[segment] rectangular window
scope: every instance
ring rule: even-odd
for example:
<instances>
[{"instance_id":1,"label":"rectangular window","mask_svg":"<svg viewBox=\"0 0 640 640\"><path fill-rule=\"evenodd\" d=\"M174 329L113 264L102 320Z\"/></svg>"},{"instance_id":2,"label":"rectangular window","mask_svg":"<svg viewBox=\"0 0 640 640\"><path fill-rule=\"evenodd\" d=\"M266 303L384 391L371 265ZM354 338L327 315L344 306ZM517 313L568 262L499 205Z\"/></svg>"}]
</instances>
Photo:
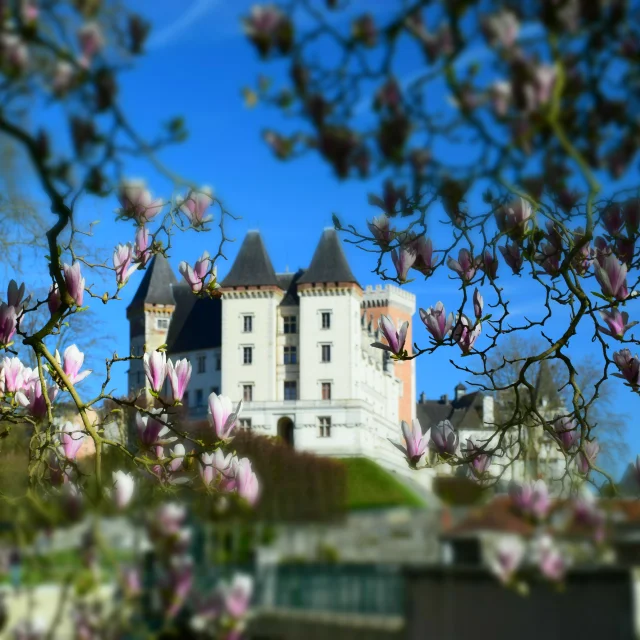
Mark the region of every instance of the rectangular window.
<instances>
[{"instance_id":1,"label":"rectangular window","mask_svg":"<svg viewBox=\"0 0 640 640\"><path fill-rule=\"evenodd\" d=\"M250 315L244 315L243 318L243 332L248 333L252 332L252 323L253 317Z\"/></svg>"},{"instance_id":2,"label":"rectangular window","mask_svg":"<svg viewBox=\"0 0 640 640\"><path fill-rule=\"evenodd\" d=\"M331 383L329 382L323 382L322 385L322 399L325 400L330 400L331 398Z\"/></svg>"},{"instance_id":3,"label":"rectangular window","mask_svg":"<svg viewBox=\"0 0 640 640\"><path fill-rule=\"evenodd\" d=\"M189 395L188 391L185 391L184 393L182 402L185 407L188 407L189 405Z\"/></svg>"},{"instance_id":4,"label":"rectangular window","mask_svg":"<svg viewBox=\"0 0 640 640\"><path fill-rule=\"evenodd\" d=\"M214 386L212 387L211 388L211 393L213 393L219 396L220 390L218 386Z\"/></svg>"},{"instance_id":5,"label":"rectangular window","mask_svg":"<svg viewBox=\"0 0 640 640\"><path fill-rule=\"evenodd\" d=\"M319 417L319 437L330 437L331 433L331 417Z\"/></svg>"},{"instance_id":6,"label":"rectangular window","mask_svg":"<svg viewBox=\"0 0 640 640\"><path fill-rule=\"evenodd\" d=\"M248 402L252 401L253 397L253 385L251 384L246 384L244 385L243 386L243 400L244 402Z\"/></svg>"},{"instance_id":7,"label":"rectangular window","mask_svg":"<svg viewBox=\"0 0 640 640\"><path fill-rule=\"evenodd\" d=\"M284 322L284 334L297 334L297 316L286 316L283 318Z\"/></svg>"},{"instance_id":8,"label":"rectangular window","mask_svg":"<svg viewBox=\"0 0 640 640\"><path fill-rule=\"evenodd\" d=\"M250 418L241 418L239 421L239 426L241 429L250 430L252 426L252 422Z\"/></svg>"},{"instance_id":9,"label":"rectangular window","mask_svg":"<svg viewBox=\"0 0 640 640\"><path fill-rule=\"evenodd\" d=\"M198 356L197 363L197 369L198 373L205 373L206 369L206 356L204 355L200 355L202 356Z\"/></svg>"},{"instance_id":10,"label":"rectangular window","mask_svg":"<svg viewBox=\"0 0 640 640\"><path fill-rule=\"evenodd\" d=\"M284 364L297 364L297 346L284 346Z\"/></svg>"},{"instance_id":11,"label":"rectangular window","mask_svg":"<svg viewBox=\"0 0 640 640\"><path fill-rule=\"evenodd\" d=\"M331 313L329 312L322 312L322 329L330 329L331 325Z\"/></svg>"},{"instance_id":12,"label":"rectangular window","mask_svg":"<svg viewBox=\"0 0 640 640\"><path fill-rule=\"evenodd\" d=\"M221 370L221 359L220 355L217 355L216 358L216 370L219 371Z\"/></svg>"},{"instance_id":13,"label":"rectangular window","mask_svg":"<svg viewBox=\"0 0 640 640\"><path fill-rule=\"evenodd\" d=\"M297 381L284 381L284 400L297 400Z\"/></svg>"},{"instance_id":14,"label":"rectangular window","mask_svg":"<svg viewBox=\"0 0 640 640\"><path fill-rule=\"evenodd\" d=\"M252 364L252 347L243 347L243 364L247 365Z\"/></svg>"},{"instance_id":15,"label":"rectangular window","mask_svg":"<svg viewBox=\"0 0 640 640\"><path fill-rule=\"evenodd\" d=\"M156 321L156 328L160 330L165 330L169 328L169 324L170 320L167 318L157 318Z\"/></svg>"},{"instance_id":16,"label":"rectangular window","mask_svg":"<svg viewBox=\"0 0 640 640\"><path fill-rule=\"evenodd\" d=\"M204 397L203 390L201 389L197 389L196 392L196 407L200 407L204 405Z\"/></svg>"},{"instance_id":17,"label":"rectangular window","mask_svg":"<svg viewBox=\"0 0 640 640\"><path fill-rule=\"evenodd\" d=\"M321 345L321 360L324 364L325 363L331 362L331 345Z\"/></svg>"}]
</instances>

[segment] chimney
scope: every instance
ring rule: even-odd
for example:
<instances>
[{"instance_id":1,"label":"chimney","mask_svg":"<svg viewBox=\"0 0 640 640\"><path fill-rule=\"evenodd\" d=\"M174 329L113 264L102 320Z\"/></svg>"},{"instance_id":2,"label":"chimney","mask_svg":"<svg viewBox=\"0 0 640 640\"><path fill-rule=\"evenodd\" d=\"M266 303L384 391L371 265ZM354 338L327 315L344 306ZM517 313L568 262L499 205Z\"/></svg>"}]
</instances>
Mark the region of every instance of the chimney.
<instances>
[{"instance_id":1,"label":"chimney","mask_svg":"<svg viewBox=\"0 0 640 640\"><path fill-rule=\"evenodd\" d=\"M425 397L425 393L423 390L420 394L419 401L420 404L424 404L426 399Z\"/></svg>"},{"instance_id":2,"label":"chimney","mask_svg":"<svg viewBox=\"0 0 640 640\"><path fill-rule=\"evenodd\" d=\"M447 404L448 402L448 396L447 394L443 394L440 398L440 402L443 404Z\"/></svg>"},{"instance_id":3,"label":"chimney","mask_svg":"<svg viewBox=\"0 0 640 640\"><path fill-rule=\"evenodd\" d=\"M461 383L460 383L455 387L454 394L455 400L458 400L465 395L466 395L466 386Z\"/></svg>"}]
</instances>

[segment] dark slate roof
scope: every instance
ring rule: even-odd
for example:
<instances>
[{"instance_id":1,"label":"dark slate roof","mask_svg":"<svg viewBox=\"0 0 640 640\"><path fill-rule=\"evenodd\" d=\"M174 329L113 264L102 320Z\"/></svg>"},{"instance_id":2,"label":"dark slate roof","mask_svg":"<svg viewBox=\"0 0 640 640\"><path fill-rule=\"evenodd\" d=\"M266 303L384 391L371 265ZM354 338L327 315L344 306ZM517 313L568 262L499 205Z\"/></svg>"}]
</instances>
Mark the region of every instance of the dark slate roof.
<instances>
[{"instance_id":1,"label":"dark slate roof","mask_svg":"<svg viewBox=\"0 0 640 640\"><path fill-rule=\"evenodd\" d=\"M147 267L143 278L128 308L140 306L145 303L171 305L175 304L175 300L172 289L177 285L177 280L173 271L166 258L160 254L156 254Z\"/></svg>"},{"instance_id":2,"label":"dark slate roof","mask_svg":"<svg viewBox=\"0 0 640 640\"><path fill-rule=\"evenodd\" d=\"M295 273L276 274L278 285L285 293L285 295L279 306L299 306L299 297L297 291L297 283L302 275L304 274L304 270L300 269Z\"/></svg>"},{"instance_id":3,"label":"dark slate roof","mask_svg":"<svg viewBox=\"0 0 640 640\"><path fill-rule=\"evenodd\" d=\"M332 228L325 229L308 268L299 280L299 284L308 283L351 282L359 285L348 263L336 231Z\"/></svg>"},{"instance_id":4,"label":"dark slate roof","mask_svg":"<svg viewBox=\"0 0 640 640\"><path fill-rule=\"evenodd\" d=\"M197 298L186 284L178 284L173 290L176 302L175 310L172 316L167 338L167 351L171 354L212 348L221 346L221 299Z\"/></svg>"},{"instance_id":5,"label":"dark slate roof","mask_svg":"<svg viewBox=\"0 0 640 640\"><path fill-rule=\"evenodd\" d=\"M428 400L416 403L416 415L424 431L444 420L449 420L455 429L467 428L474 429L483 427L483 393L478 391L463 396L456 400L444 402L440 400Z\"/></svg>"},{"instance_id":6,"label":"dark slate roof","mask_svg":"<svg viewBox=\"0 0 640 640\"><path fill-rule=\"evenodd\" d=\"M272 264L259 231L248 231L230 271L221 283L221 287L254 286L278 286L278 281Z\"/></svg>"}]
</instances>

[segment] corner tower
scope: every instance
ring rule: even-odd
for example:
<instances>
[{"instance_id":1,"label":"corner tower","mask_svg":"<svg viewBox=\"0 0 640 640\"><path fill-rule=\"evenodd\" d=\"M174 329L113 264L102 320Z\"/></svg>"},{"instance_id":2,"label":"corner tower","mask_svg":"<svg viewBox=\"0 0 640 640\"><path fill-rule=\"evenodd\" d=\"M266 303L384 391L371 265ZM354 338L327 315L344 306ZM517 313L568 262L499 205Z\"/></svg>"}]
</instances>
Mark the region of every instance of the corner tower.
<instances>
[{"instance_id":1,"label":"corner tower","mask_svg":"<svg viewBox=\"0 0 640 640\"><path fill-rule=\"evenodd\" d=\"M127 309L127 318L130 324L130 351L133 355L142 356L145 350L152 351L166 343L170 324L176 305L173 289L177 284L177 280L166 258L160 254L156 254L147 267L145 274L132 300ZM130 394L142 388L148 387L141 360L132 360L128 374L128 390Z\"/></svg>"},{"instance_id":2,"label":"corner tower","mask_svg":"<svg viewBox=\"0 0 640 640\"><path fill-rule=\"evenodd\" d=\"M416 308L415 296L404 289L391 285L378 285L375 287L367 286L362 304L362 312L365 316L365 323L371 322L373 329L377 328L380 316L387 315L397 326L408 320L409 324L405 346L408 354L412 355L413 336L412 338L413 318ZM399 418L410 423L416 416L416 389L415 360L394 363L394 375L402 381L402 386L398 409Z\"/></svg>"}]
</instances>

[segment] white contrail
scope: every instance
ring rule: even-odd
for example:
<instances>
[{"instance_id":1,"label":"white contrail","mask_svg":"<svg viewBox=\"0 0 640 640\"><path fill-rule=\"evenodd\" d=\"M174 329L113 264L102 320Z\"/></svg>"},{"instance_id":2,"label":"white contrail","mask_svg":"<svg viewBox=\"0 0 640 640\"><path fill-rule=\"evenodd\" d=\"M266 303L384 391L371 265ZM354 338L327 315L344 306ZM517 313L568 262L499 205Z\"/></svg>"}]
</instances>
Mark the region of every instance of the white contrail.
<instances>
[{"instance_id":1,"label":"white contrail","mask_svg":"<svg viewBox=\"0 0 640 640\"><path fill-rule=\"evenodd\" d=\"M191 6L175 21L152 35L148 44L148 49L157 49L163 47L177 39L193 24L213 8L220 3L220 0L195 0Z\"/></svg>"}]
</instances>

